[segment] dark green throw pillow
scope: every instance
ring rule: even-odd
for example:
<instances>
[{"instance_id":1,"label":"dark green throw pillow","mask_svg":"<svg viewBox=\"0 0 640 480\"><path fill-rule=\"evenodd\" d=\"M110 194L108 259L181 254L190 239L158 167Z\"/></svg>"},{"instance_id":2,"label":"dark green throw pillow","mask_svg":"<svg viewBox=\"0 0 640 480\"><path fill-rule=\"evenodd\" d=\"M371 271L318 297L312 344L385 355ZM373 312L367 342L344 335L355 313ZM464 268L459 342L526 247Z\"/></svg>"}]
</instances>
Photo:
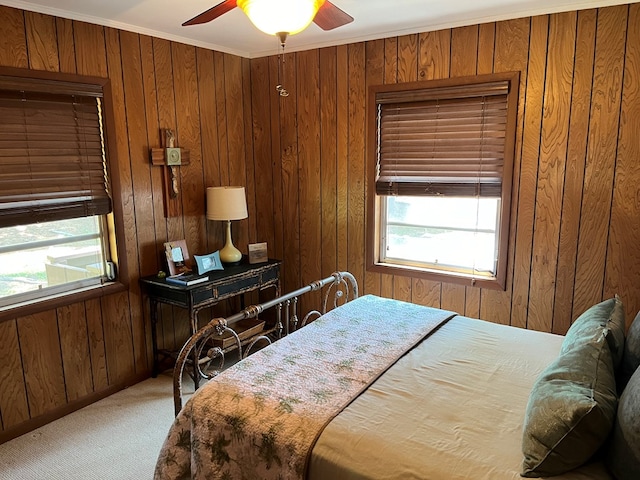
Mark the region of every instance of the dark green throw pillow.
<instances>
[{"instance_id":1,"label":"dark green throw pillow","mask_svg":"<svg viewBox=\"0 0 640 480\"><path fill-rule=\"evenodd\" d=\"M629 381L620 399L617 414L609 447L607 465L617 480L640 480L640 369L637 369Z\"/></svg>"},{"instance_id":2,"label":"dark green throw pillow","mask_svg":"<svg viewBox=\"0 0 640 480\"><path fill-rule=\"evenodd\" d=\"M618 391L622 392L630 378L638 368L640 365L640 311L636 316L628 331L627 331L622 362L618 370Z\"/></svg>"},{"instance_id":3,"label":"dark green throw pillow","mask_svg":"<svg viewBox=\"0 0 640 480\"><path fill-rule=\"evenodd\" d=\"M612 428L617 406L616 384L612 356L604 336L604 326L580 343L575 343L544 370L532 388L525 416L522 450L524 455L522 477L534 477L558 475L578 467L588 461L602 445Z\"/></svg>"},{"instance_id":4,"label":"dark green throw pillow","mask_svg":"<svg viewBox=\"0 0 640 480\"><path fill-rule=\"evenodd\" d=\"M595 331L603 331L612 354L614 368L617 369L621 363L624 351L625 339L625 320L623 303L616 294L615 297L599 303L591 307L576 319L569 329L563 341L561 354L567 351L577 345L579 345L592 338Z\"/></svg>"}]
</instances>

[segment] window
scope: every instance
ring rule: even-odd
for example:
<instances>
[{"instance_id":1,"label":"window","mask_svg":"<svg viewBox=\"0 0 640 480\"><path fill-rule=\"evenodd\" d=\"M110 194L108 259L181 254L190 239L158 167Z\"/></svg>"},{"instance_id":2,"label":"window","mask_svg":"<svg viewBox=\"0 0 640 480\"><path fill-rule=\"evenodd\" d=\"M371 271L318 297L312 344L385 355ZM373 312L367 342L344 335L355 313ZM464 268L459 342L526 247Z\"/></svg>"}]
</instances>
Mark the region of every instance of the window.
<instances>
[{"instance_id":1,"label":"window","mask_svg":"<svg viewBox=\"0 0 640 480\"><path fill-rule=\"evenodd\" d=\"M505 286L512 170L519 80L518 72L405 84L374 86L369 91L368 134L372 173L369 192L368 240L368 268L373 271L395 274L404 274L494 288Z\"/></svg>"},{"instance_id":2,"label":"window","mask_svg":"<svg viewBox=\"0 0 640 480\"><path fill-rule=\"evenodd\" d=\"M104 124L104 90L107 80L65 75L40 74L12 69L0 69L0 309L65 294L75 293L102 285L114 279L114 258L116 254L113 230L113 219Z\"/></svg>"}]
</instances>

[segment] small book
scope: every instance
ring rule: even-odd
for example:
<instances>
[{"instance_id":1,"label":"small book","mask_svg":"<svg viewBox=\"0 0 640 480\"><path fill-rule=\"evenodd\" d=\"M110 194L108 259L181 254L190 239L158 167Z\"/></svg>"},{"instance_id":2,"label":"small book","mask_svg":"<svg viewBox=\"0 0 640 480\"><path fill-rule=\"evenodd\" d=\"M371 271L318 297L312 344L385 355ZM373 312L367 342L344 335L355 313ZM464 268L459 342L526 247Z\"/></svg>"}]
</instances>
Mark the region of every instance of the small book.
<instances>
[{"instance_id":1,"label":"small book","mask_svg":"<svg viewBox=\"0 0 640 480\"><path fill-rule=\"evenodd\" d=\"M185 274L181 274L169 276L165 277L167 282L172 283L179 285L186 286L194 285L208 281L208 275L199 275L191 273L187 273Z\"/></svg>"}]
</instances>

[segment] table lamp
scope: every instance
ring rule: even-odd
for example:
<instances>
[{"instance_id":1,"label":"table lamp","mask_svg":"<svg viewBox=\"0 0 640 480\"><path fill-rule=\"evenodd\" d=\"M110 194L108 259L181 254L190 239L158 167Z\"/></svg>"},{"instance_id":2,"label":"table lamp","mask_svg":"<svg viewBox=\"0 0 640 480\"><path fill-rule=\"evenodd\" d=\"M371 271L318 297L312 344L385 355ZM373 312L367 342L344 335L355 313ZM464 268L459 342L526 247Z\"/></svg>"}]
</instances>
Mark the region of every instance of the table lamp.
<instances>
[{"instance_id":1,"label":"table lamp","mask_svg":"<svg viewBox=\"0 0 640 480\"><path fill-rule=\"evenodd\" d=\"M235 264L240 262L242 258L242 253L233 245L231 233L231 221L243 219L248 217L245 191L245 187L233 186L223 186L221 187L208 187L206 191L206 218L210 220L223 221L227 221L226 230L226 244L220 251L220 261L227 264Z\"/></svg>"}]
</instances>

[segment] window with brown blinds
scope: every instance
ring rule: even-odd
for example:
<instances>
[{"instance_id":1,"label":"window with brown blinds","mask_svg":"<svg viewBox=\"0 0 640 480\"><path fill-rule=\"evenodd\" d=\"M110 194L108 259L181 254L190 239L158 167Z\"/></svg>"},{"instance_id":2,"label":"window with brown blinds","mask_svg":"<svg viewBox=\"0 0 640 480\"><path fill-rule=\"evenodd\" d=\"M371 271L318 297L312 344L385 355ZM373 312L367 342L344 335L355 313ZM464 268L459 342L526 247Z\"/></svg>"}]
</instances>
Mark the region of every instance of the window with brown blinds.
<instances>
[{"instance_id":1,"label":"window with brown blinds","mask_svg":"<svg viewBox=\"0 0 640 480\"><path fill-rule=\"evenodd\" d=\"M0 228L5 227L104 214L111 212L111 200L109 192L102 120L101 85L74 83L0 75Z\"/></svg>"},{"instance_id":2,"label":"window with brown blinds","mask_svg":"<svg viewBox=\"0 0 640 480\"><path fill-rule=\"evenodd\" d=\"M380 91L375 93L377 150L377 160L375 186L377 195L408 195L412 196L433 195L502 197L505 162L511 162L512 151L507 148L508 132L515 129L515 115L510 119L508 113L515 110L514 105L509 110L510 94L514 89L512 77L497 78L493 74L488 81L480 77L465 80L463 84L451 85L451 81L436 83L432 86L421 86L402 90ZM517 82L515 82L515 96L517 102Z\"/></svg>"},{"instance_id":3,"label":"window with brown blinds","mask_svg":"<svg viewBox=\"0 0 640 480\"><path fill-rule=\"evenodd\" d=\"M368 208L367 213L367 271L408 276L489 288L505 288L508 251L512 181L519 88L519 72L501 73L427 81L369 86L367 103Z\"/></svg>"}]
</instances>

